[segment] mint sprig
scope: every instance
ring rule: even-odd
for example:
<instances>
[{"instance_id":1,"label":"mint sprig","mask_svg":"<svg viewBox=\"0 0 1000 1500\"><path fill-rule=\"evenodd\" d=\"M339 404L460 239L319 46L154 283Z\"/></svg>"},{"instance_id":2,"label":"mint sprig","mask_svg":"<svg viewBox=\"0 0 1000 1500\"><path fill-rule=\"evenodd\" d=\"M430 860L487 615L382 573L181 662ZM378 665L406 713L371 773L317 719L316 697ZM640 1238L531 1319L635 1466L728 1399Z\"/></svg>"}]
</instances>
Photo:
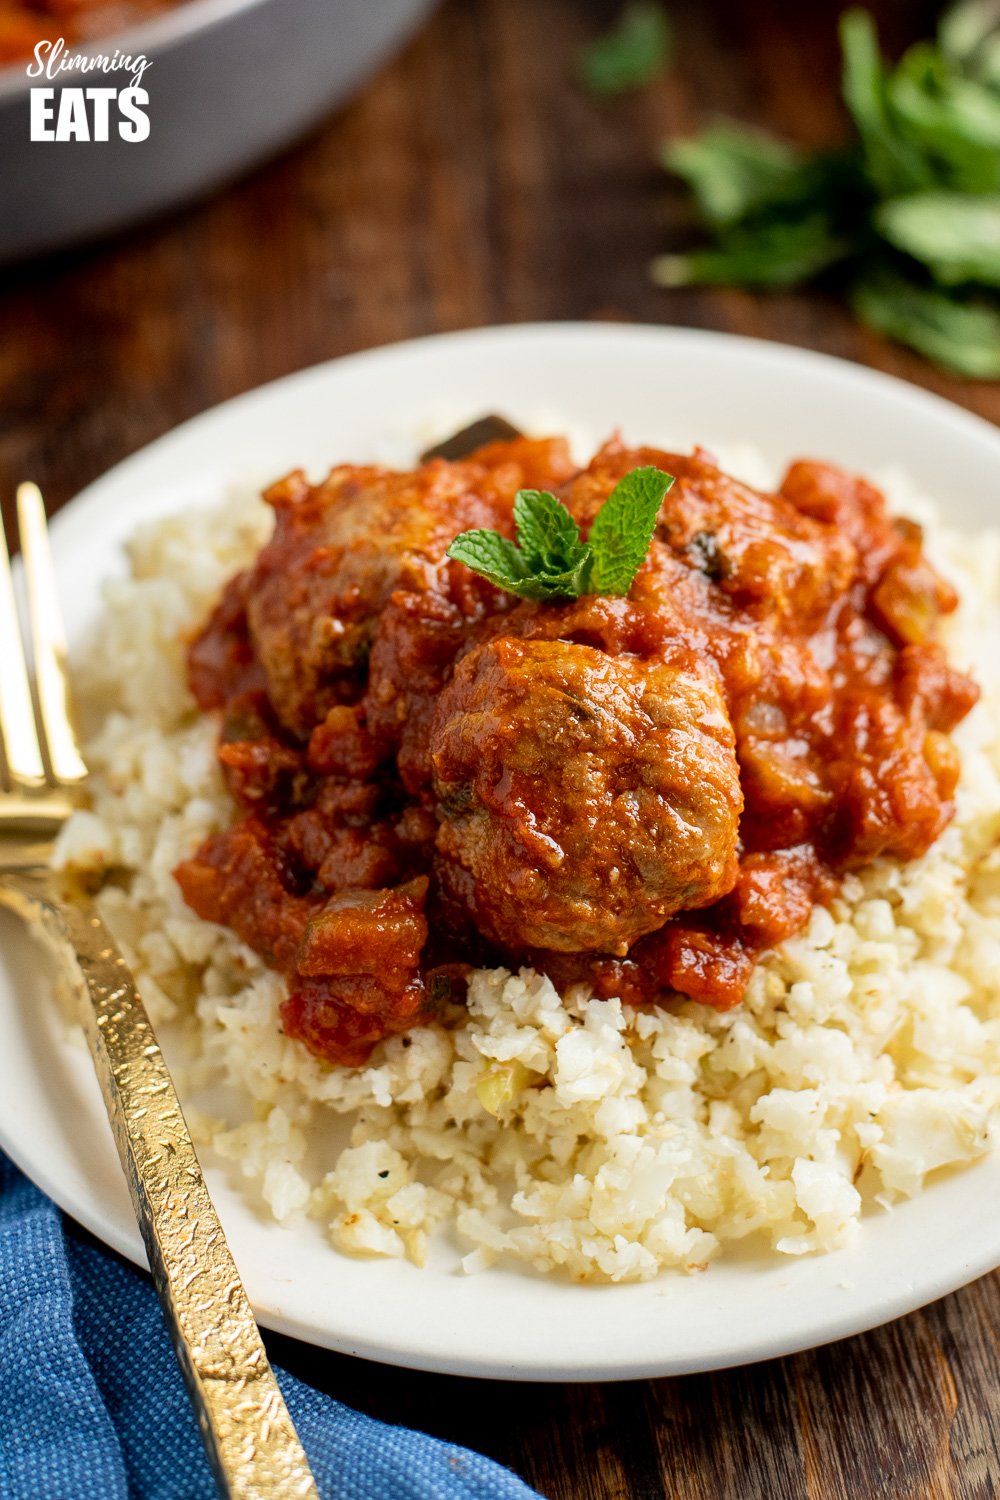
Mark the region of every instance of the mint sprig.
<instances>
[{"instance_id":1,"label":"mint sprig","mask_svg":"<svg viewBox=\"0 0 1000 1500\"><path fill-rule=\"evenodd\" d=\"M577 59L577 70L580 81L590 94L597 97L612 97L640 89L655 80L669 64L673 51L673 30L663 6L656 0L629 0L612 28L583 48Z\"/></svg>"},{"instance_id":2,"label":"mint sprig","mask_svg":"<svg viewBox=\"0 0 1000 1500\"><path fill-rule=\"evenodd\" d=\"M528 568L541 574L556 573L573 569L583 561L586 549L573 517L557 497L547 491L519 490L515 498L513 511L519 547Z\"/></svg>"},{"instance_id":3,"label":"mint sprig","mask_svg":"<svg viewBox=\"0 0 1000 1500\"><path fill-rule=\"evenodd\" d=\"M626 596L650 545L662 499L675 481L672 476L652 466L632 470L617 484L596 515L585 543L570 512L556 496L546 491L520 490L513 504L517 543L494 531L481 529L463 532L448 546L447 557L463 563L498 587L523 598L542 602L573 598L589 594Z\"/></svg>"},{"instance_id":4,"label":"mint sprig","mask_svg":"<svg viewBox=\"0 0 1000 1500\"><path fill-rule=\"evenodd\" d=\"M839 151L798 149L739 125L715 126L691 140L671 142L664 150L663 165L688 183L712 240L704 248L659 256L650 268L654 281L667 288L706 283L782 288L817 283L846 296L860 320L960 375L1000 380L1000 0L956 0L939 20L936 39L915 43L892 65L881 54L874 16L853 8L842 17L843 95L853 123L852 137Z\"/></svg>"}]
</instances>

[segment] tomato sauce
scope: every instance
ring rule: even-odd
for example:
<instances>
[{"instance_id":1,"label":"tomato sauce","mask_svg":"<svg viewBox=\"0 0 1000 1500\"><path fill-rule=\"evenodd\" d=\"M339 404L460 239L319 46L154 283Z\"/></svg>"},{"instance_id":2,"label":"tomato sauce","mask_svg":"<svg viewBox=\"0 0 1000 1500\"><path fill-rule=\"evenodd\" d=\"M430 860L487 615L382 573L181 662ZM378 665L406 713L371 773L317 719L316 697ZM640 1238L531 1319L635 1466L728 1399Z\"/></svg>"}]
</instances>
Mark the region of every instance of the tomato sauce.
<instances>
[{"instance_id":1,"label":"tomato sauce","mask_svg":"<svg viewBox=\"0 0 1000 1500\"><path fill-rule=\"evenodd\" d=\"M426 1020L445 1001L459 1001L471 966L528 964L640 1006L676 993L722 1009L738 1004L760 953L804 927L814 904L831 900L842 874L883 856L908 861L923 854L950 821L959 766L950 733L979 695L934 640L935 624L958 600L924 556L919 527L888 515L882 495L867 482L822 463L795 462L774 495L754 490L721 471L704 451L685 456L611 442L578 471L561 440L513 439L455 463L437 459L408 474L341 467L316 487L295 473L269 491L276 531L251 568L231 581L189 652L190 686L202 710L220 715L219 761L234 801L233 826L214 835L175 872L187 901L201 916L227 925L289 979L282 1025L327 1061L361 1064L377 1041ZM553 489L585 531L623 473L650 463L674 475L649 553L626 599L590 596L554 605L514 600L444 555L458 531L484 525L513 537L512 503L519 487Z\"/></svg>"}]
</instances>

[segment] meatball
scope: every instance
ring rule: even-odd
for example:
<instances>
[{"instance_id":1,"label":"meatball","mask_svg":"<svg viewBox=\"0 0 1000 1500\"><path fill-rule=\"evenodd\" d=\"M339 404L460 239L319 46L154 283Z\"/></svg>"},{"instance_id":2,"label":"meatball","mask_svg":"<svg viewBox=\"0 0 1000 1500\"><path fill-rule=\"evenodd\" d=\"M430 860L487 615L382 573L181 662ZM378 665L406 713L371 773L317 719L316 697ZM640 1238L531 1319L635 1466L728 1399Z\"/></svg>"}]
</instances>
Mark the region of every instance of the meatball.
<instances>
[{"instance_id":1,"label":"meatball","mask_svg":"<svg viewBox=\"0 0 1000 1500\"><path fill-rule=\"evenodd\" d=\"M373 468L336 468L322 485L312 488L298 472L267 493L278 514L274 536L260 556L247 589L247 613L252 641L266 675L269 693L279 718L292 732L304 737L336 703L356 699L364 683L369 649L377 620L394 589L404 583L423 588L431 583L451 539L465 527L498 525L498 510L471 485L482 471L439 462L413 474L397 474Z\"/></svg>"},{"instance_id":2,"label":"meatball","mask_svg":"<svg viewBox=\"0 0 1000 1500\"><path fill-rule=\"evenodd\" d=\"M704 452L684 456L650 448L628 449L613 441L563 491L564 502L586 532L614 485L636 466L652 464L674 475L676 482L666 494L658 517L657 538L694 573L710 581L714 591L728 597L751 617L794 622L799 630L818 627L829 608L851 584L858 556L849 538L805 515L787 497L757 491L719 469ZM660 582L647 566L638 576L632 597L659 593Z\"/></svg>"},{"instance_id":3,"label":"meatball","mask_svg":"<svg viewBox=\"0 0 1000 1500\"><path fill-rule=\"evenodd\" d=\"M572 470L563 441L524 439L485 448L466 462L433 461L412 472L395 472L376 467L338 467L318 486L310 486L301 470L292 473L264 495L276 512L276 529L244 585L250 639L265 675L272 704L285 727L302 738L338 703L355 701L364 689L370 646L380 615L397 587L420 593L450 583L460 602L463 588L478 598L486 586L473 575L445 560L446 547L462 530L485 527L513 535L513 500L522 484L562 482Z\"/></svg>"},{"instance_id":4,"label":"meatball","mask_svg":"<svg viewBox=\"0 0 1000 1500\"><path fill-rule=\"evenodd\" d=\"M438 874L447 896L465 905L484 936L518 953L529 947L624 954L635 939L660 927L672 913L708 904L732 889L737 873L737 836L742 800L732 729L714 668L688 652L673 660L610 655L595 646L562 640L501 637L477 646L461 660L438 702L431 727L433 786L439 807Z\"/></svg>"}]
</instances>

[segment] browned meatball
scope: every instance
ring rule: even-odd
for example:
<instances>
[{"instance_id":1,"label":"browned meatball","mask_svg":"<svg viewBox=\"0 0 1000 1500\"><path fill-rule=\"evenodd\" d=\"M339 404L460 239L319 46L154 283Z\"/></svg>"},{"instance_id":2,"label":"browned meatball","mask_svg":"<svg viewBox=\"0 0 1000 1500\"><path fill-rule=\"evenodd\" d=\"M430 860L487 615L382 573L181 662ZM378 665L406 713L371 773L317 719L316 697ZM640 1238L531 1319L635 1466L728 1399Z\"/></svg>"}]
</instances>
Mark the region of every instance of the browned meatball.
<instances>
[{"instance_id":1,"label":"browned meatball","mask_svg":"<svg viewBox=\"0 0 1000 1500\"><path fill-rule=\"evenodd\" d=\"M527 947L623 954L635 939L658 928L674 912L710 903L731 889L736 877L737 830L742 801L733 735L715 670L689 655L676 663L609 654L589 644L504 636L477 647L462 660L439 699L430 733L434 782L441 820L438 836L441 878L448 894L464 903L485 935L519 953Z\"/></svg>"},{"instance_id":2,"label":"browned meatball","mask_svg":"<svg viewBox=\"0 0 1000 1500\"><path fill-rule=\"evenodd\" d=\"M264 671L272 704L284 726L303 738L337 703L354 701L363 692L372 638L380 615L397 587L420 593L452 579L451 593L482 593L482 580L444 559L447 547L460 531L483 526L513 535L512 507L520 486L563 483L573 468L563 439L525 439L487 446L466 462L433 461L412 472L395 472L375 467L338 467L318 486L310 486L301 470L292 473L264 494L276 512L276 531L243 584L250 639Z\"/></svg>"},{"instance_id":3,"label":"browned meatball","mask_svg":"<svg viewBox=\"0 0 1000 1500\"><path fill-rule=\"evenodd\" d=\"M757 618L794 619L799 629L818 626L829 607L850 584L856 561L855 549L846 535L819 524L782 495L759 492L719 469L704 452L684 456L650 448L628 449L612 441L563 490L563 500L586 532L613 486L636 466L652 464L675 476L676 483L666 492L658 520L657 536L690 570L710 580L720 594L738 602L741 609ZM658 596L658 583L647 566L639 575L631 597Z\"/></svg>"},{"instance_id":4,"label":"browned meatball","mask_svg":"<svg viewBox=\"0 0 1000 1500\"><path fill-rule=\"evenodd\" d=\"M282 722L297 735L306 735L335 703L355 698L364 684L368 651L378 617L396 586L427 587L440 568L447 544L465 527L503 524L482 470L436 462L414 473L393 473L373 468L335 468L321 486L310 487L301 473L292 474L266 495L278 514L274 536L260 556L247 589L247 613L252 641L266 674L270 698Z\"/></svg>"}]
</instances>

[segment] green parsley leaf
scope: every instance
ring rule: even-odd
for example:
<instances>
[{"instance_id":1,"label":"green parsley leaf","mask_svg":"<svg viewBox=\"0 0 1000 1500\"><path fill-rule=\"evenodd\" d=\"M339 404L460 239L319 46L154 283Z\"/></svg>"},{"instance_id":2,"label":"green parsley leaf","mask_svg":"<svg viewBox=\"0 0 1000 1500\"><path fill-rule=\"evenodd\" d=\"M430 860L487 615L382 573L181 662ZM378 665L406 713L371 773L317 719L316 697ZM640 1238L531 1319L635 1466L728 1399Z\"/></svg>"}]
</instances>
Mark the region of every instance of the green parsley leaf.
<instances>
[{"instance_id":1,"label":"green parsley leaf","mask_svg":"<svg viewBox=\"0 0 1000 1500\"><path fill-rule=\"evenodd\" d=\"M886 201L876 211L875 222L882 235L893 245L926 265L939 283L948 286L973 281L1000 287L1000 194L976 197L958 193L932 192Z\"/></svg>"},{"instance_id":2,"label":"green parsley leaf","mask_svg":"<svg viewBox=\"0 0 1000 1500\"><path fill-rule=\"evenodd\" d=\"M627 596L634 578L649 549L663 497L674 483L674 477L652 466L632 470L618 483L598 512L591 527L588 540L592 552L587 592L604 595Z\"/></svg>"},{"instance_id":3,"label":"green parsley leaf","mask_svg":"<svg viewBox=\"0 0 1000 1500\"><path fill-rule=\"evenodd\" d=\"M857 316L874 329L909 346L952 371L973 378L1000 379L1000 306L983 298L959 300L956 296L929 285L911 282L896 271L885 268L865 274L853 288L852 301Z\"/></svg>"},{"instance_id":4,"label":"green parsley leaf","mask_svg":"<svg viewBox=\"0 0 1000 1500\"><path fill-rule=\"evenodd\" d=\"M656 0L628 0L613 29L584 48L580 53L577 70L581 83L592 95L609 97L639 89L654 80L666 68L673 51L673 32L664 9Z\"/></svg>"},{"instance_id":5,"label":"green parsley leaf","mask_svg":"<svg viewBox=\"0 0 1000 1500\"><path fill-rule=\"evenodd\" d=\"M675 480L652 466L630 471L615 487L596 515L588 541L583 543L576 523L562 502L549 492L522 490L516 495L514 512L518 543L493 531L480 529L462 533L448 546L447 557L464 563L496 586L518 596L535 601L554 601L589 594L626 595L650 545L662 499Z\"/></svg>"}]
</instances>

